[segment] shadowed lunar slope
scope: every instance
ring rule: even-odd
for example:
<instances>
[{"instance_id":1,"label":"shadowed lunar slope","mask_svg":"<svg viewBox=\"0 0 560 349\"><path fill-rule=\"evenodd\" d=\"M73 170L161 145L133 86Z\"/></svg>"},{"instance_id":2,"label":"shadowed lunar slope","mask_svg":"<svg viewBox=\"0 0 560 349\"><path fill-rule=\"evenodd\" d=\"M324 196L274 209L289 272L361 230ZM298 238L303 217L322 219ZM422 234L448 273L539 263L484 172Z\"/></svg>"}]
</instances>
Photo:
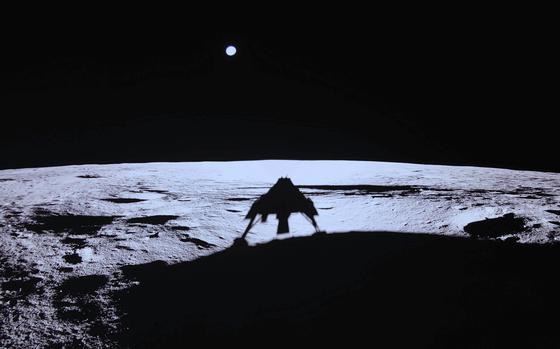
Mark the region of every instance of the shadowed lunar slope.
<instances>
[{"instance_id":1,"label":"shadowed lunar slope","mask_svg":"<svg viewBox=\"0 0 560 349\"><path fill-rule=\"evenodd\" d=\"M120 313L124 315L119 342L134 347L184 347L196 339L214 343L225 339L229 344L323 342L390 346L442 348L503 347L515 344L530 347L544 347L556 343L560 336L549 319L556 316L560 307L557 298L560 285L554 276L560 257L560 246L522 245L499 241L484 241L454 237L384 232L352 232L346 233L294 238L246 248L231 248L189 263L170 265L160 261L147 264L122 267L124 276L136 282L136 286L118 293L116 299Z\"/></svg>"}]
</instances>

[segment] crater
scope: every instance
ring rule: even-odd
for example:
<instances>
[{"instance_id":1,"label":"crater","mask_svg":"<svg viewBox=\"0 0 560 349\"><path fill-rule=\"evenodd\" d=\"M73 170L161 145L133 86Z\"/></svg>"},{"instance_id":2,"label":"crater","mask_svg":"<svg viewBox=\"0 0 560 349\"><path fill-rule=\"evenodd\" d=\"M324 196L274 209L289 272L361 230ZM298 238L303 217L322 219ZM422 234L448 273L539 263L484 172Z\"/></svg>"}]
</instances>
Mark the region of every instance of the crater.
<instances>
[{"instance_id":1,"label":"crater","mask_svg":"<svg viewBox=\"0 0 560 349\"><path fill-rule=\"evenodd\" d=\"M72 253L74 254L68 254L63 256L63 258L67 263L72 264L78 264L82 262L82 259L80 255L76 253Z\"/></svg>"},{"instance_id":2,"label":"crater","mask_svg":"<svg viewBox=\"0 0 560 349\"><path fill-rule=\"evenodd\" d=\"M34 277L26 275L25 277L14 278L14 279L4 282L1 285L2 290L7 291L12 291L17 292L18 297L25 297L37 291L37 283L42 280L38 277Z\"/></svg>"},{"instance_id":3,"label":"crater","mask_svg":"<svg viewBox=\"0 0 560 349\"><path fill-rule=\"evenodd\" d=\"M105 198L101 199L101 200L114 203L123 204L130 203L134 203L146 201L146 199L130 198Z\"/></svg>"},{"instance_id":4,"label":"crater","mask_svg":"<svg viewBox=\"0 0 560 349\"><path fill-rule=\"evenodd\" d=\"M172 230L183 231L187 231L191 230L191 228L186 226L175 226L171 227Z\"/></svg>"},{"instance_id":5,"label":"crater","mask_svg":"<svg viewBox=\"0 0 560 349\"><path fill-rule=\"evenodd\" d=\"M510 234L519 233L527 230L525 223L526 219L522 217L517 217L512 213L508 213L501 217L472 222L468 224L464 227L464 231L473 237L494 238Z\"/></svg>"},{"instance_id":6,"label":"crater","mask_svg":"<svg viewBox=\"0 0 560 349\"><path fill-rule=\"evenodd\" d=\"M41 215L37 215L33 218L35 223L28 223L24 224L24 228L38 233L42 233L46 231L59 234L69 232L76 234L84 234L93 235L97 233L103 226L112 224L113 220L121 216L99 216L77 215L49 215L45 216Z\"/></svg>"},{"instance_id":7,"label":"crater","mask_svg":"<svg viewBox=\"0 0 560 349\"><path fill-rule=\"evenodd\" d=\"M61 320L77 323L82 323L87 320L92 322L90 330L93 328L102 335L107 333L107 326L101 323L99 320L103 305L95 298L90 296L96 292L107 283L109 277L102 275L87 275L89 276L74 277L67 279L57 288L58 292L53 299L53 305L56 310L57 315Z\"/></svg>"},{"instance_id":8,"label":"crater","mask_svg":"<svg viewBox=\"0 0 560 349\"><path fill-rule=\"evenodd\" d=\"M41 292L42 288L36 286L42 279L30 275L30 271L24 268L20 265L16 265L9 263L8 259L0 254L0 264L3 268L0 268L0 299L3 298L3 303L12 305L17 304L18 300L25 299L28 295Z\"/></svg>"},{"instance_id":9,"label":"crater","mask_svg":"<svg viewBox=\"0 0 560 349\"><path fill-rule=\"evenodd\" d=\"M104 178L100 176L95 174L86 174L84 175L79 175L76 177L80 178L89 179L102 178Z\"/></svg>"},{"instance_id":10,"label":"crater","mask_svg":"<svg viewBox=\"0 0 560 349\"><path fill-rule=\"evenodd\" d=\"M84 238L77 238L67 237L61 240L61 242L65 244L77 247L83 247L87 244L87 240Z\"/></svg>"},{"instance_id":11,"label":"crater","mask_svg":"<svg viewBox=\"0 0 560 349\"><path fill-rule=\"evenodd\" d=\"M301 185L296 188L326 191L345 191L344 195L362 195L380 193L398 192L402 196L413 194L420 192L422 188L410 185L387 185L389 186L381 185ZM319 195L325 193L313 192L307 192L306 195Z\"/></svg>"},{"instance_id":12,"label":"crater","mask_svg":"<svg viewBox=\"0 0 560 349\"><path fill-rule=\"evenodd\" d=\"M96 291L107 283L108 277L104 275L86 275L88 276L72 277L65 280L58 288L62 295L66 295L68 294L75 295L88 294L92 293Z\"/></svg>"},{"instance_id":13,"label":"crater","mask_svg":"<svg viewBox=\"0 0 560 349\"><path fill-rule=\"evenodd\" d=\"M195 244L199 249L205 249L217 246L200 239L191 237L188 235L185 236L180 239L183 242L187 242Z\"/></svg>"},{"instance_id":14,"label":"crater","mask_svg":"<svg viewBox=\"0 0 560 349\"><path fill-rule=\"evenodd\" d=\"M158 225L162 225L166 223L171 220L177 219L180 216L172 215L155 215L153 216L137 217L128 219L127 221L128 223L147 224Z\"/></svg>"},{"instance_id":15,"label":"crater","mask_svg":"<svg viewBox=\"0 0 560 349\"><path fill-rule=\"evenodd\" d=\"M156 261L141 265L126 265L121 267L121 269L125 278L133 280L141 278L145 278L146 276L157 275L161 275L161 272L164 272L168 265L168 263L164 261L160 260L156 260Z\"/></svg>"},{"instance_id":16,"label":"crater","mask_svg":"<svg viewBox=\"0 0 560 349\"><path fill-rule=\"evenodd\" d=\"M167 190L159 189L154 189L143 187L141 187L139 188L145 192L149 192L163 194L168 193L168 191Z\"/></svg>"}]
</instances>

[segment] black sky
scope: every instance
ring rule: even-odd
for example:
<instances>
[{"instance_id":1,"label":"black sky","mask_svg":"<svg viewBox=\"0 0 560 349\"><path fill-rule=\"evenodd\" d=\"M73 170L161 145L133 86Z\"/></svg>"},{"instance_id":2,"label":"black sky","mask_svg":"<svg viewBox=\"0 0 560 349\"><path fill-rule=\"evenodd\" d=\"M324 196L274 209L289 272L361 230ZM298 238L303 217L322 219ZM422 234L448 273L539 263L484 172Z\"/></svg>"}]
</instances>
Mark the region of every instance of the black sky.
<instances>
[{"instance_id":1,"label":"black sky","mask_svg":"<svg viewBox=\"0 0 560 349\"><path fill-rule=\"evenodd\" d=\"M2 114L1 168L70 164L151 161L227 160L274 158L323 159L360 159L491 166L559 171L554 159L556 136L550 102L552 93L540 80L547 77L546 57L538 39L521 18L509 19L502 13L452 13L446 16L394 12L388 17L382 10L349 15L281 17L273 21L264 16L259 21L231 20L218 25L186 19L169 22L145 18L117 28L105 27L101 20L93 27L20 25L15 35L4 34L0 90ZM228 43L238 46L238 56L227 58L223 50Z\"/></svg>"}]
</instances>

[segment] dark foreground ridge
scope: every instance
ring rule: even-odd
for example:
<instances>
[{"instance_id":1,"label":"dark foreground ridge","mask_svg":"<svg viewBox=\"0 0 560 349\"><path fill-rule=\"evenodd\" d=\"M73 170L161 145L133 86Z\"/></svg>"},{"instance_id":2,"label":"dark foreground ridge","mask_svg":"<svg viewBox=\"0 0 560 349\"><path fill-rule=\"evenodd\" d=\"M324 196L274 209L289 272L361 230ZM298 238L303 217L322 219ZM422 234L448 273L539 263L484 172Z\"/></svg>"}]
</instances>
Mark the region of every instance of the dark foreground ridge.
<instances>
[{"instance_id":1,"label":"dark foreground ridge","mask_svg":"<svg viewBox=\"0 0 560 349\"><path fill-rule=\"evenodd\" d=\"M560 246L524 245L499 241L466 239L431 235L378 232L352 232L273 241L267 244L253 247L235 247L192 262L169 265L161 261L143 265L122 267L125 276L140 283L115 297L123 317L122 332L118 340L129 347L185 347L197 340L205 340L207 344L227 339L228 343L258 343L263 346L282 343L322 342L413 347L471 348L476 347L507 347L512 344L528 347L546 347L556 343L560 335L555 329L556 321L548 320L557 316L559 308L557 297L560 290L555 268L560 260Z\"/></svg>"}]
</instances>

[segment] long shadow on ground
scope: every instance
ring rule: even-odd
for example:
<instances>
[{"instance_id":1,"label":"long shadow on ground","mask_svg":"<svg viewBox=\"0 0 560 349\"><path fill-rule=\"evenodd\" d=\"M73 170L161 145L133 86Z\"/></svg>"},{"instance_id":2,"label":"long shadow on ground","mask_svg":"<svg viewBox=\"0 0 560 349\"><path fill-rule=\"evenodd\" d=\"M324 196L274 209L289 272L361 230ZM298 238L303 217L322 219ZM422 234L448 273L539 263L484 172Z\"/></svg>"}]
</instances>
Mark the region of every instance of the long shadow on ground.
<instances>
[{"instance_id":1,"label":"long shadow on ground","mask_svg":"<svg viewBox=\"0 0 560 349\"><path fill-rule=\"evenodd\" d=\"M121 343L134 347L184 347L201 339L211 343L222 340L247 344L253 342L262 344L299 343L309 340L336 343L422 347L506 347L512 344L530 347L552 346L560 337L554 319L559 311L558 296L560 289L556 274L560 259L560 246L523 245L498 241L487 241L430 235L381 232L354 232L283 240L253 247L232 248L192 262L170 265L160 262L122 268L126 277L137 280L140 284L116 296L123 317Z\"/></svg>"}]
</instances>

